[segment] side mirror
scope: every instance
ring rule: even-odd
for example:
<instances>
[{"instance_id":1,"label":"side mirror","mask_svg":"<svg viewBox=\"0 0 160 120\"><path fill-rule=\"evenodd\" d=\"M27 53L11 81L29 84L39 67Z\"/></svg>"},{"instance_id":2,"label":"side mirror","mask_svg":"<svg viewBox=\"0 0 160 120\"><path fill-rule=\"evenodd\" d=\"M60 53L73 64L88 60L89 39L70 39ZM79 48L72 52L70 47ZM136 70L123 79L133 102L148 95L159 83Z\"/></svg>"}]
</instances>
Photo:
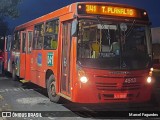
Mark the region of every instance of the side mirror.
<instances>
[{"instance_id":1,"label":"side mirror","mask_svg":"<svg viewBox=\"0 0 160 120\"><path fill-rule=\"evenodd\" d=\"M77 35L78 22L79 21L75 20L72 22L71 33L71 35L74 37L78 36Z\"/></svg>"}]
</instances>

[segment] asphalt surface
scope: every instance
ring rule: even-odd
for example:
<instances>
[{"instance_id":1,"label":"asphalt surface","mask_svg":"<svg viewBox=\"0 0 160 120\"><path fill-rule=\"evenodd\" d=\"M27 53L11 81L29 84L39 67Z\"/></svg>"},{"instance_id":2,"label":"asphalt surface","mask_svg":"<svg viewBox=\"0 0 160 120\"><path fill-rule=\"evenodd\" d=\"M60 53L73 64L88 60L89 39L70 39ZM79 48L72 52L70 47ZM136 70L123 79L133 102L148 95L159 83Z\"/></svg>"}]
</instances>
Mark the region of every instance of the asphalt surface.
<instances>
[{"instance_id":1,"label":"asphalt surface","mask_svg":"<svg viewBox=\"0 0 160 120\"><path fill-rule=\"evenodd\" d=\"M12 81L11 78L1 76L0 79L0 111L4 111L2 112L9 111L15 112L15 113L13 118L9 117L10 118L1 117L0 120L53 120L60 119L64 120L87 119L108 119L108 115L112 113L112 117L116 117L114 116L119 115L123 112L118 113L114 111L124 111L123 113L125 113L125 111L135 112L139 112L143 111L150 112L155 112L155 111L159 113L159 120L160 118L160 97L159 95L160 91L157 87L154 91L154 95L155 93L157 97L155 97L153 102L152 103L142 104L93 104L77 104L67 101L66 101L62 104L58 104L51 102L50 101L47 96L45 90L31 83L25 83L25 84L18 81ZM33 116L29 118L24 116L26 111L33 115L32 112L37 113L37 117ZM16 112L19 113L20 111L22 117L16 117ZM41 115L46 116L42 118L41 119Z\"/></svg>"}]
</instances>

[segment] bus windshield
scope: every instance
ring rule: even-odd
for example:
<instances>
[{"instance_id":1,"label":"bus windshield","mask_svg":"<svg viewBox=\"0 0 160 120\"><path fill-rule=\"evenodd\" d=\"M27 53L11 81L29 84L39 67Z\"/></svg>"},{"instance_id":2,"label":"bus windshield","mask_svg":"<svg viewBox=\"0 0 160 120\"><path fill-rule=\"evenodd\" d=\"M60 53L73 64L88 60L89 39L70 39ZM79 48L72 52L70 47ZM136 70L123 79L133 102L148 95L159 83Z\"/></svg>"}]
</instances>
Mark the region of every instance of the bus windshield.
<instances>
[{"instance_id":1,"label":"bus windshield","mask_svg":"<svg viewBox=\"0 0 160 120\"><path fill-rule=\"evenodd\" d=\"M81 19L83 20L79 20L79 28L78 32L77 51L78 62L81 66L88 67L98 69L107 69L118 70L122 69L125 70L132 69L130 70L141 69L145 69L149 67L150 66L150 62L151 60L149 51L150 47L149 36L149 27L147 27L147 25L138 24L134 21L131 23L116 22L110 21L103 21L97 20Z\"/></svg>"}]
</instances>

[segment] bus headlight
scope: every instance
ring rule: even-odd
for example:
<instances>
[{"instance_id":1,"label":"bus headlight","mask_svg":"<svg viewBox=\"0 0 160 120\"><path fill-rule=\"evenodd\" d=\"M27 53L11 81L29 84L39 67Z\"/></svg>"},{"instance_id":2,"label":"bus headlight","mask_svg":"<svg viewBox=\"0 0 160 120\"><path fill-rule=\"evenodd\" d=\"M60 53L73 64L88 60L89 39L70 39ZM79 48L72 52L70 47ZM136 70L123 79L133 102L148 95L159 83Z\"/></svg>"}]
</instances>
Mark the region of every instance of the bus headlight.
<instances>
[{"instance_id":1,"label":"bus headlight","mask_svg":"<svg viewBox=\"0 0 160 120\"><path fill-rule=\"evenodd\" d=\"M81 78L80 76L80 81L83 83L87 83L88 79L86 76L82 76Z\"/></svg>"},{"instance_id":2,"label":"bus headlight","mask_svg":"<svg viewBox=\"0 0 160 120\"><path fill-rule=\"evenodd\" d=\"M80 82L85 83L89 82L88 81L88 78L87 78L85 73L79 66L78 71L78 75Z\"/></svg>"},{"instance_id":3,"label":"bus headlight","mask_svg":"<svg viewBox=\"0 0 160 120\"><path fill-rule=\"evenodd\" d=\"M147 78L147 83L151 83L152 82L152 78L150 77Z\"/></svg>"}]
</instances>

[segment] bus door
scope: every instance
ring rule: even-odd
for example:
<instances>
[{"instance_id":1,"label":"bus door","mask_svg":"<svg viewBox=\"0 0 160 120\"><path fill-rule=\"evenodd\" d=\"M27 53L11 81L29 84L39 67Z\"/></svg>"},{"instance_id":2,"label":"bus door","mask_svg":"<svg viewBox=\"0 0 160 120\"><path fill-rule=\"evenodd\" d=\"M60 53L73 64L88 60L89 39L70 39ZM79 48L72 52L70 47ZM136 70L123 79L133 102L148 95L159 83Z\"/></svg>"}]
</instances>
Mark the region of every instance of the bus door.
<instances>
[{"instance_id":1,"label":"bus door","mask_svg":"<svg viewBox=\"0 0 160 120\"><path fill-rule=\"evenodd\" d=\"M62 64L61 80L61 93L62 93L69 96L70 94L70 87L71 83L70 78L70 63L71 65L70 60L71 44L71 22L65 22L63 23L62 32L62 62L61 60Z\"/></svg>"},{"instance_id":2,"label":"bus door","mask_svg":"<svg viewBox=\"0 0 160 120\"><path fill-rule=\"evenodd\" d=\"M27 31L26 35L27 33L27 44L26 57L26 68L25 66L26 70L25 73L26 71L25 78L26 80L30 80L31 74L30 76L31 72L30 74L31 68L31 50L32 52L31 48L33 36L33 32L34 31L31 30Z\"/></svg>"},{"instance_id":3,"label":"bus door","mask_svg":"<svg viewBox=\"0 0 160 120\"><path fill-rule=\"evenodd\" d=\"M26 64L26 51L27 47L26 44L27 46L26 42L26 38L27 36L26 35L26 31L22 31L21 34L21 44L20 57L20 76L21 78L25 78Z\"/></svg>"},{"instance_id":4,"label":"bus door","mask_svg":"<svg viewBox=\"0 0 160 120\"><path fill-rule=\"evenodd\" d=\"M21 38L22 42L21 46L20 61L20 77L25 78L23 79L29 80L30 78L30 69L31 55L30 57L31 53L31 45L33 34L33 32L31 31L22 31L21 34Z\"/></svg>"}]
</instances>

